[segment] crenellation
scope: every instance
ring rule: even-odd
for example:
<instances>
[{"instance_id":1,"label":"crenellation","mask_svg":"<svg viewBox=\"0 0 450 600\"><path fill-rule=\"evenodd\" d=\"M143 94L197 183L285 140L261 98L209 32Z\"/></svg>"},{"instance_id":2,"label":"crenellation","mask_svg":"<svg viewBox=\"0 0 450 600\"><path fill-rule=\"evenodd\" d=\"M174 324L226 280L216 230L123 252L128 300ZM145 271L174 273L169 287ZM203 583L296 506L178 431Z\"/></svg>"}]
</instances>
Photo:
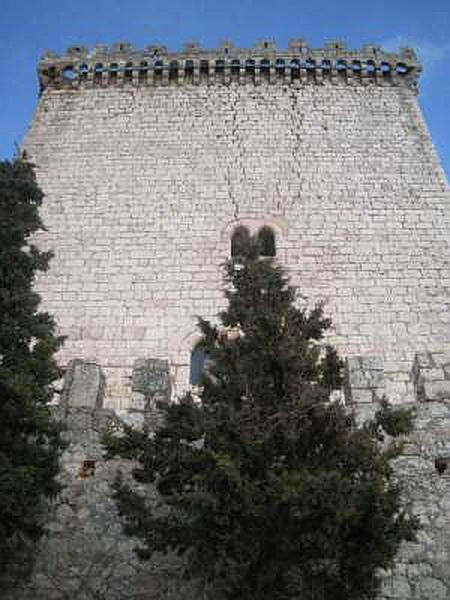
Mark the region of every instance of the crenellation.
<instances>
[{"instance_id":1,"label":"crenellation","mask_svg":"<svg viewBox=\"0 0 450 600\"><path fill-rule=\"evenodd\" d=\"M38 68L41 91L48 87L63 88L122 86L199 84L205 82L211 85L219 84L228 85L235 81L243 85L251 83L257 86L263 81L284 85L332 84L367 85L371 83L381 86L390 85L415 88L421 69L413 50L404 48L400 53L388 53L375 46L366 46L360 50L350 50L339 42L331 42L321 49L312 49L302 40L292 41L286 50L278 50L272 41L264 40L251 49L237 49L229 42L225 42L216 49L204 49L195 43L187 43L181 52L168 52L164 46L151 46L143 50L134 49L127 43L116 44L110 47L96 46L92 51L82 46L72 46L59 56L50 51L44 54Z\"/></svg>"}]
</instances>

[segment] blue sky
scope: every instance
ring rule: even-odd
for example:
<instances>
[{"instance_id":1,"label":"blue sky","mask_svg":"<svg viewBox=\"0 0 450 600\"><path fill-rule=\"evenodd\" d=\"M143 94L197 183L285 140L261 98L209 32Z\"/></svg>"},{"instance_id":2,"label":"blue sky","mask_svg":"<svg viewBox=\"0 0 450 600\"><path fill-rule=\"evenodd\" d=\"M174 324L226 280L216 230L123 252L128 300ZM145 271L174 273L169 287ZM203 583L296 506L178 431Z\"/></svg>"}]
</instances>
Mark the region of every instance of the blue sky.
<instances>
[{"instance_id":1,"label":"blue sky","mask_svg":"<svg viewBox=\"0 0 450 600\"><path fill-rule=\"evenodd\" d=\"M206 47L215 47L223 39L230 39L239 47L251 46L262 38L273 38L279 47L286 47L290 38L299 37L306 39L312 47L321 47L327 40L342 39L348 46L358 48L367 43L379 44L390 50L406 45L416 47L424 67L420 89L420 102L446 173L450 177L450 78L447 70L450 63L450 0L381 0L363 3L352 0L279 0L275 2L266 0L170 0L159 2L152 0L78 0L0 0L0 159L11 158L16 144L20 143L35 108L37 97L36 63L46 48L60 52L70 45L81 44L89 46L126 40L141 48L153 43L163 43L173 50L180 49L185 41L196 40Z\"/></svg>"}]
</instances>

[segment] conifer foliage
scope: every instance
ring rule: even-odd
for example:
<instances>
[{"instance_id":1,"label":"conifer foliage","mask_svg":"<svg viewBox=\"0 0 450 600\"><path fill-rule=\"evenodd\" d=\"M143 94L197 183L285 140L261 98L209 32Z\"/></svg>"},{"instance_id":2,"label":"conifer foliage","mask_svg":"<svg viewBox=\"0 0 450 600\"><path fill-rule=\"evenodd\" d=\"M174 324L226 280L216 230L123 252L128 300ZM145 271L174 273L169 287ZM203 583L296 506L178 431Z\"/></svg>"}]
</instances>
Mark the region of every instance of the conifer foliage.
<instances>
[{"instance_id":1,"label":"conifer foliage","mask_svg":"<svg viewBox=\"0 0 450 600\"><path fill-rule=\"evenodd\" d=\"M0 162L0 586L4 588L14 583L14 578L21 575L28 558L30 545L41 533L41 511L43 499L54 496L59 488L55 481L60 445L59 429L51 419L46 404L51 398L50 383L60 375L53 356L62 340L54 335L54 320L47 314L38 310L40 298L31 288L37 271L45 271L51 254L38 250L29 240L30 235L43 228L38 212L43 195L36 183L32 167L23 160Z\"/></svg>"},{"instance_id":2,"label":"conifer foliage","mask_svg":"<svg viewBox=\"0 0 450 600\"><path fill-rule=\"evenodd\" d=\"M110 441L110 452L139 460L134 475L142 483L156 483L161 501L158 506L123 482L117 485L117 499L129 533L140 538L138 552L144 560L156 552L184 554L187 578L201 581L204 598L234 600L350 600L374 598L379 585L378 570L390 566L401 541L413 539L418 522L401 503L400 488L393 480L390 460L400 451L392 440L412 427L410 415L382 405L374 421L358 426L349 408L329 399L332 391L340 387L342 364L334 348L324 346L323 337L330 323L319 306L309 312L298 307L283 269L271 260L260 259L256 242L251 240L243 252L226 265L226 295L229 307L220 315L220 327L201 320L202 344L210 356L199 399L187 395L165 409L165 423L154 436L129 430L126 436Z\"/></svg>"}]
</instances>

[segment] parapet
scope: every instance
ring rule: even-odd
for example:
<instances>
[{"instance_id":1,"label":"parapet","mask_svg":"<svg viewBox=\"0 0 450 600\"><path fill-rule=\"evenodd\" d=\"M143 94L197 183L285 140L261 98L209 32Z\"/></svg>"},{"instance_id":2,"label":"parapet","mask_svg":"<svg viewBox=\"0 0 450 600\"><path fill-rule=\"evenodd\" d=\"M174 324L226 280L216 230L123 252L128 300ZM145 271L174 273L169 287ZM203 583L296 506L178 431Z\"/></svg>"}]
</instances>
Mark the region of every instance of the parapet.
<instances>
[{"instance_id":1,"label":"parapet","mask_svg":"<svg viewBox=\"0 0 450 600\"><path fill-rule=\"evenodd\" d=\"M330 42L320 49L311 49L305 41L299 39L291 41L287 49L279 51L271 40L264 40L251 49L238 49L230 42L225 42L216 49L203 49L196 42L187 43L181 52L169 52L165 46L151 45L143 50L134 49L129 43L119 43L109 47L98 45L92 50L79 46L71 46L61 56L48 51L41 59L38 69L41 92L47 88L66 88L120 86L126 85L135 86L186 84L197 85L201 83L227 85L234 81L241 84L267 82L293 85L330 83L335 84L343 83L351 85L399 85L416 89L421 67L413 50L406 48L397 53L387 53L377 46L365 46L360 50L349 50L343 43L336 41Z\"/></svg>"}]
</instances>

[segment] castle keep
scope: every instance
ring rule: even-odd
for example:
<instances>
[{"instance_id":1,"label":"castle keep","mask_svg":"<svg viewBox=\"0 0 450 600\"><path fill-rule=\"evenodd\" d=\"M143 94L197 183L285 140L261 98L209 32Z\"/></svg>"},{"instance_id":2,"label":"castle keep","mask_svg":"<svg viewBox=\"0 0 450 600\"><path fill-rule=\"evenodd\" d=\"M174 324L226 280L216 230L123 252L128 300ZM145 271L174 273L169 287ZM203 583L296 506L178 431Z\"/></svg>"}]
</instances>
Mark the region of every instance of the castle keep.
<instances>
[{"instance_id":1,"label":"castle keep","mask_svg":"<svg viewBox=\"0 0 450 600\"><path fill-rule=\"evenodd\" d=\"M408 401L414 398L413 357L423 351L441 351L449 341L449 198L445 180L416 100L420 67L412 49L392 55L370 45L356 52L335 41L316 51L298 39L280 51L268 40L249 50L236 49L229 42L212 51L190 44L176 54L156 45L139 52L126 44L88 49L73 46L60 56L48 52L39 63L40 103L23 147L36 166L39 183L46 195L42 216L48 230L38 238L41 246L56 251L49 272L37 283L46 308L54 314L67 341L59 357L64 365L76 357L101 365L106 377L105 406L127 409L133 401L131 378L135 362L151 358L168 361L172 396L189 386L190 354L197 340L196 315L212 319L223 305L221 265L230 254L230 240L239 225L256 234L265 226L274 237L276 258L287 267L293 282L311 302L323 301L334 322L331 340L345 357L370 357L382 386L393 401Z\"/></svg>"},{"instance_id":2,"label":"castle keep","mask_svg":"<svg viewBox=\"0 0 450 600\"><path fill-rule=\"evenodd\" d=\"M50 270L36 282L46 309L53 313L67 340L58 357L67 369L56 412L66 421L69 445L61 460L62 495L50 509L48 535L43 538L32 578L11 600L33 600L154 598L158 600L192 600L199 597L180 580L178 564L172 560L139 565L132 550L134 542L123 534L110 489L118 468L128 473L130 466L105 461L100 435L105 428L156 423L155 399L172 400L196 380L202 359L196 353L196 315L212 320L224 305L221 268L244 229L262 238L265 252L285 266L304 303L323 302L334 323L329 339L346 359L345 401L363 418L373 413L381 396L416 408L416 427L394 467L422 525L416 542L403 545L394 570L386 574L380 600L448 600L450 596L450 253L449 249L450 193L416 100L420 66L412 49L392 55L370 45L356 52L335 41L316 51L298 39L280 51L268 40L251 49L236 49L229 42L212 51L190 44L176 54L156 45L139 52L126 44L92 49L73 47L60 56L48 52L39 63L40 101L24 145L46 197L41 215L48 230L36 237L41 248L55 251Z\"/></svg>"}]
</instances>

